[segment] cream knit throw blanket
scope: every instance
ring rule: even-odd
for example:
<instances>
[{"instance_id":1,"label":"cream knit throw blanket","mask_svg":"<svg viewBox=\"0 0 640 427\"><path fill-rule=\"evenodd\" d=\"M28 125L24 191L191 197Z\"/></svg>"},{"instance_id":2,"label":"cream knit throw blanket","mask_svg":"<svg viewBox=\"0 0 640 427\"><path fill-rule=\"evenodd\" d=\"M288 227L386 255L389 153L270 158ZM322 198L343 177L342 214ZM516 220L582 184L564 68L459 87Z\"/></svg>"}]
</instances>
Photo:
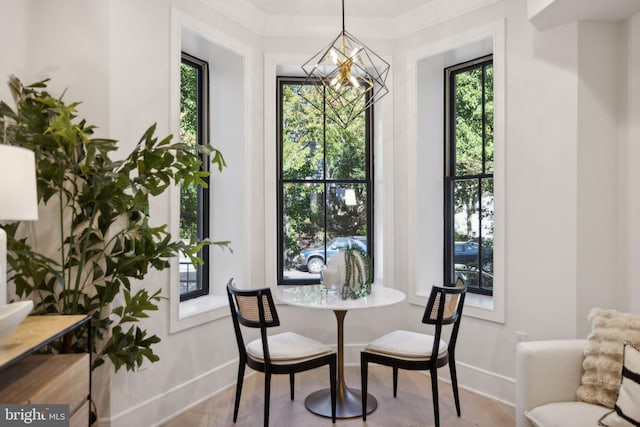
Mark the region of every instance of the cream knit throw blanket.
<instances>
[{"instance_id":1,"label":"cream knit throw blanket","mask_svg":"<svg viewBox=\"0 0 640 427\"><path fill-rule=\"evenodd\" d=\"M584 351L585 357L583 363L584 373L577 394L578 399L588 403L599 404L612 409L615 405L621 380L623 349L623 343L626 341L640 347L640 315L624 313L609 309L593 308L588 317L592 324L592 331L589 335L587 344Z\"/></svg>"}]
</instances>

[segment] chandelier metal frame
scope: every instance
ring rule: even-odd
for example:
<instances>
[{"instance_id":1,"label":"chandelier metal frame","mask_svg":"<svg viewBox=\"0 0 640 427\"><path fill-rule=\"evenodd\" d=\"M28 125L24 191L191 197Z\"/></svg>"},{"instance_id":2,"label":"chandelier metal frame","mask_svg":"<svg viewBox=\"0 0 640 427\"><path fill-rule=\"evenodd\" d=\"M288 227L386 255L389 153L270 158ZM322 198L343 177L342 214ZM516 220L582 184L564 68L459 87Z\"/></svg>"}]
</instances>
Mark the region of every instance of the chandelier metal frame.
<instances>
[{"instance_id":1,"label":"chandelier metal frame","mask_svg":"<svg viewBox=\"0 0 640 427\"><path fill-rule=\"evenodd\" d=\"M385 84L391 65L357 39L345 29L345 23L344 0L342 0L342 31L327 45L304 64L302 68L306 76L304 84L313 87L320 97L305 96L302 90L297 93L318 109L324 113L326 117L346 128L366 109L386 95L389 91ZM325 102L318 102L318 98L323 100L327 98Z\"/></svg>"}]
</instances>

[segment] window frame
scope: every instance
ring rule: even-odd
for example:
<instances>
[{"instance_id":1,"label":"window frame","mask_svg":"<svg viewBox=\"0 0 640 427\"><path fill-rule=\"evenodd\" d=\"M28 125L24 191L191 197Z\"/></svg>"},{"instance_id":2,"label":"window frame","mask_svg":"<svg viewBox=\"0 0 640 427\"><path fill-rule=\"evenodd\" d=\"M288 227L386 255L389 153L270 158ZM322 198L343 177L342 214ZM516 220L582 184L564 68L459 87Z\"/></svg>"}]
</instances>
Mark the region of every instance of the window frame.
<instances>
[{"instance_id":1,"label":"window frame","mask_svg":"<svg viewBox=\"0 0 640 427\"><path fill-rule=\"evenodd\" d=\"M463 316L504 325L506 314L506 243L508 232L506 225L506 77L506 19L497 19L482 25L475 26L451 36L446 36L419 44L406 52L406 105L415 106L417 114L397 116L401 126L406 129L406 154L402 157L407 159L407 198L414 198L417 204L415 209L410 208L406 214L407 221L406 242L403 255L406 259L407 270L399 269L394 274L408 284L408 302L419 307L425 306L432 284L442 284L443 252L443 217L444 109L443 68L448 65L492 53L494 62L494 267L493 296L467 294Z\"/></svg>"},{"instance_id":2,"label":"window frame","mask_svg":"<svg viewBox=\"0 0 640 427\"><path fill-rule=\"evenodd\" d=\"M308 285L321 283L319 278L284 279L284 249L283 232L284 226L283 222L284 212L284 187L286 183L292 183L301 182L327 185L327 183L342 184L365 184L367 194L367 210L366 214L367 228L367 251L372 261L372 268L375 272L375 265L373 249L374 245L374 167L373 150L374 137L373 132L374 110L372 105L363 111L365 115L364 123L366 175L364 180L354 179L328 179L324 176L320 179L284 179L283 175L283 110L282 95L284 85L306 84L321 84L318 79L294 76L276 76L276 191L277 215L276 219L277 247L277 269L276 276L278 285ZM325 114L323 125L326 129L328 119ZM327 229L326 222L326 203L325 206L325 234ZM325 237L325 252L328 241ZM325 138L323 144L327 143Z\"/></svg>"},{"instance_id":3,"label":"window frame","mask_svg":"<svg viewBox=\"0 0 640 427\"><path fill-rule=\"evenodd\" d=\"M495 166L493 172L487 173L486 142L487 138L485 124L487 120L485 106L485 68L489 66L494 67L494 54L489 54L444 68L444 162L443 166L444 174L443 184L444 192L443 215L444 219L443 270L443 283L453 283L455 236L454 223L453 218L455 214L454 203L454 187L456 182L461 181L476 180L478 184L478 192L482 191L482 184L488 180L494 182ZM460 175L456 174L456 137L455 88L454 79L457 74L463 73L478 68L482 69L482 139L483 143L482 152L482 173ZM478 253L479 265L483 256L482 231L482 197L478 197L479 206ZM468 292L493 297L493 289L483 289L479 287L468 287ZM493 99L495 105L495 76L494 79L494 95ZM478 274L481 286L483 276ZM479 272L484 271L480 265ZM495 194L495 186L492 194Z\"/></svg>"},{"instance_id":4,"label":"window frame","mask_svg":"<svg viewBox=\"0 0 640 427\"><path fill-rule=\"evenodd\" d=\"M210 69L208 61L199 58L182 50L180 63L195 68L198 72L197 83L197 117L196 144L202 146L208 144L210 132L209 126L210 122ZM197 255L203 260L203 264L198 266L196 273L196 281L199 285L197 290L183 292L179 291L180 302L208 295L210 291L210 274L211 268L210 249L209 245L204 245ZM207 183L207 188L200 185L197 190L198 208L198 240L208 239L210 232L210 204L209 177L207 176L202 179ZM206 152L200 151L201 171L209 171L209 157ZM181 280L177 280L180 287Z\"/></svg>"}]
</instances>

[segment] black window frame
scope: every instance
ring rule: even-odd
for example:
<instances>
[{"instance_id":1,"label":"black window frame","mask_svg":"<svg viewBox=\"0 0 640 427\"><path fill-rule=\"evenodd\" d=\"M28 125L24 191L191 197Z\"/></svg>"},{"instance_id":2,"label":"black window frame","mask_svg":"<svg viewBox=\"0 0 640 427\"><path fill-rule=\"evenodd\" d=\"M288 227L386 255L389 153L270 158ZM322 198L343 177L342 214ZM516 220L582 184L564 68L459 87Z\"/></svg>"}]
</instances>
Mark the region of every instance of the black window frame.
<instances>
[{"instance_id":1,"label":"black window frame","mask_svg":"<svg viewBox=\"0 0 640 427\"><path fill-rule=\"evenodd\" d=\"M455 183L463 180L478 179L479 201L483 199L480 196L483 188L482 183L488 180L494 181L494 172L487 173L486 142L487 138L486 129L487 118L486 114L485 75L485 68L489 66L493 67L493 53L458 64L444 68L444 205L443 284L453 284L455 277L454 248L455 250L454 193ZM455 139L456 131L455 96L455 75L477 68L481 68L482 84L482 139L483 143L482 154L482 172L477 174L457 175L456 170L456 143ZM466 289L471 293L493 296L493 286L489 289L482 288L484 278L482 265L483 253L487 248L483 245L482 234L482 203L479 202L478 213L480 224L478 228L478 272L479 286L470 286Z\"/></svg>"},{"instance_id":2,"label":"black window frame","mask_svg":"<svg viewBox=\"0 0 640 427\"><path fill-rule=\"evenodd\" d=\"M210 129L210 86L209 65L208 61L198 58L183 51L181 55L181 63L194 68L198 71L197 76L197 120L196 143L201 146L207 145L209 141ZM196 281L199 285L197 289L180 294L180 302L210 294L210 276L211 262L209 245L204 245L197 255L203 260L203 265L198 265L196 271ZM198 240L208 239L210 232L210 195L209 176L202 178L206 182L207 188L199 184L197 191L198 199ZM209 155L204 151L200 151L199 155L201 159L201 171L209 171Z\"/></svg>"},{"instance_id":3,"label":"black window frame","mask_svg":"<svg viewBox=\"0 0 640 427\"><path fill-rule=\"evenodd\" d=\"M374 184L373 133L374 108L372 104L364 110L365 140L366 171L364 180L350 179L328 179L323 175L323 179L283 179L283 146L282 142L283 128L283 117L282 89L284 85L316 84L321 85L320 79L291 76L277 76L276 81L276 103L277 139L276 148L277 178L277 285L306 285L319 284L321 279L317 278L284 279L284 244L283 240L284 222L284 188L286 183L316 183L324 184L328 183L337 184L365 184L367 195L367 210L366 215L367 227L367 252L372 262L372 271L375 271L375 266L373 250L374 246ZM325 202L325 223L324 230L325 234L324 243L326 253L328 240L326 236L327 226L326 221L327 216L326 211L327 207ZM329 119L325 113L323 126L325 127ZM365 95L367 104L371 95L370 91Z\"/></svg>"}]
</instances>

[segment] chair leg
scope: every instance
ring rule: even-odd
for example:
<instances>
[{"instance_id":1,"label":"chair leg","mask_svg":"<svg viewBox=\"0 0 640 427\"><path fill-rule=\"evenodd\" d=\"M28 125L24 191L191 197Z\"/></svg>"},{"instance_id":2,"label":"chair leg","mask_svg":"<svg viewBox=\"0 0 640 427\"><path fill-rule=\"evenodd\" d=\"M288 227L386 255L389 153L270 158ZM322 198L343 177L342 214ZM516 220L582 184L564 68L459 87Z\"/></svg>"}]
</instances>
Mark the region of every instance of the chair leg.
<instances>
[{"instance_id":1,"label":"chair leg","mask_svg":"<svg viewBox=\"0 0 640 427\"><path fill-rule=\"evenodd\" d=\"M461 412L460 405L458 388L456 371L455 360L451 357L449 361L449 367L452 386L457 415L459 417L461 416Z\"/></svg>"},{"instance_id":2,"label":"chair leg","mask_svg":"<svg viewBox=\"0 0 640 427\"><path fill-rule=\"evenodd\" d=\"M245 364L242 360L239 365L237 380L235 400L234 409L233 420L234 424L237 420L238 413L243 383L244 374L245 368Z\"/></svg>"},{"instance_id":3,"label":"chair leg","mask_svg":"<svg viewBox=\"0 0 640 427\"><path fill-rule=\"evenodd\" d=\"M336 412L337 390L337 375L336 358L330 364L330 379L331 399L331 403L332 423L335 424L336 422Z\"/></svg>"},{"instance_id":4,"label":"chair leg","mask_svg":"<svg viewBox=\"0 0 640 427\"><path fill-rule=\"evenodd\" d=\"M271 374L269 373L265 373L265 389L264 412L264 427L268 427L269 425L269 416L270 394L270 390Z\"/></svg>"},{"instance_id":5,"label":"chair leg","mask_svg":"<svg viewBox=\"0 0 640 427\"><path fill-rule=\"evenodd\" d=\"M294 398L294 394L295 380L295 375L294 373L290 373L290 397L293 402Z\"/></svg>"},{"instance_id":6,"label":"chair leg","mask_svg":"<svg viewBox=\"0 0 640 427\"><path fill-rule=\"evenodd\" d=\"M397 367L393 367L393 397L395 398L397 397L397 393L398 375L398 369Z\"/></svg>"},{"instance_id":7,"label":"chair leg","mask_svg":"<svg viewBox=\"0 0 640 427\"><path fill-rule=\"evenodd\" d=\"M363 421L366 421L367 413L367 398L368 376L368 361L365 357L364 353L361 353L361 391L362 411L362 415Z\"/></svg>"},{"instance_id":8,"label":"chair leg","mask_svg":"<svg viewBox=\"0 0 640 427\"><path fill-rule=\"evenodd\" d=\"M438 395L437 372L437 368L434 367L430 369L431 382L432 386L432 395L434 410L434 415L435 427L439 427L439 404Z\"/></svg>"}]
</instances>

